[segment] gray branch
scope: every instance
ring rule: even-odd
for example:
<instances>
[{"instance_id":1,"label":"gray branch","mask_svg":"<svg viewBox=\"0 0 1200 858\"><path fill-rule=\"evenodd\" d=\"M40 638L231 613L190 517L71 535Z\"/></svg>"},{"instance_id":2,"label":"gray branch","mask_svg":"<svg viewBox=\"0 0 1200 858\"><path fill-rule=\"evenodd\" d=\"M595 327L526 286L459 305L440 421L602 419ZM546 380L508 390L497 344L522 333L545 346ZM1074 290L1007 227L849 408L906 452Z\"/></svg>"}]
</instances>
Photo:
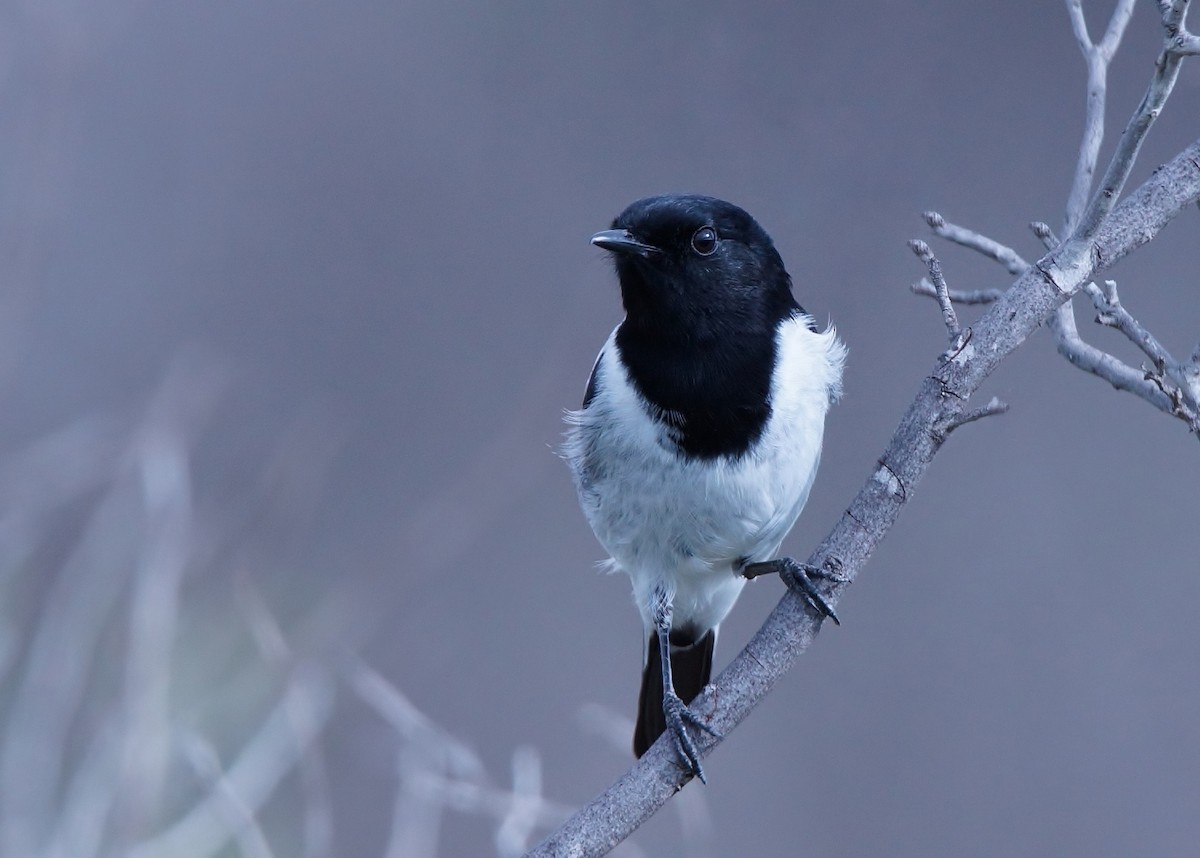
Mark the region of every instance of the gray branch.
<instances>
[{"instance_id":1,"label":"gray branch","mask_svg":"<svg viewBox=\"0 0 1200 858\"><path fill-rule=\"evenodd\" d=\"M1049 324L1055 335L1057 349L1071 364L1108 382L1116 389L1134 394L1165 413L1174 414L1174 406L1166 391L1146 377L1145 371L1136 369L1083 340L1079 335L1074 315L1069 304L1065 304L1054 315Z\"/></svg>"},{"instance_id":2,"label":"gray branch","mask_svg":"<svg viewBox=\"0 0 1200 858\"><path fill-rule=\"evenodd\" d=\"M997 400L973 411L966 406L986 378L1040 326L1054 319L1069 319L1069 301L1097 275L1150 241L1180 212L1200 200L1200 139L1192 143L1122 202L1117 202L1145 135L1171 91L1183 53L1172 46L1182 34L1186 0L1160 3L1168 39L1145 97L1125 130L1098 192L1086 209L1080 203L1077 224L1068 210L1068 241L1060 244L1043 223L1033 227L1050 251L1033 265L1021 268L1014 283L993 301L955 352L940 357L924 380L873 471L836 525L807 560L807 565L839 573L823 583L824 597L834 607L909 501L949 433L957 427L1005 409ZM789 590L740 654L691 705L718 733L695 736L701 756L706 756L740 723L814 641L823 621L804 599ZM627 837L687 782L671 742L659 741L623 776L532 851L531 857L603 855ZM1067 0L1080 46L1097 54L1106 67L1127 22L1132 0L1121 0L1099 45L1092 44L1076 2ZM939 265L930 265L930 283L952 334L957 321ZM929 223L940 235L992 256L981 236L949 230L939 215ZM1089 187L1093 145L1084 139L1076 175L1088 174L1082 198ZM1159 379L1147 374L1141 381L1159 387L1158 395L1170 404L1172 396ZM1188 365L1200 377L1200 346Z\"/></svg>"},{"instance_id":3,"label":"gray branch","mask_svg":"<svg viewBox=\"0 0 1200 858\"><path fill-rule=\"evenodd\" d=\"M1132 13L1133 0L1122 0L1113 11L1106 33L1099 44L1094 43L1089 36L1080 0L1068 0L1067 7L1075 37L1087 64L1087 102L1084 130L1072 186L1068 199L1065 221L1066 233L1071 234L1082 217L1091 190L1103 134L1106 97L1106 72Z\"/></svg>"},{"instance_id":4,"label":"gray branch","mask_svg":"<svg viewBox=\"0 0 1200 858\"><path fill-rule=\"evenodd\" d=\"M912 240L909 247L926 265L929 272L929 278L934 288L935 296L941 307L944 323L951 341L957 341L963 331L960 325L949 294L948 286L942 273L940 263L926 242L919 240Z\"/></svg>"},{"instance_id":5,"label":"gray branch","mask_svg":"<svg viewBox=\"0 0 1200 858\"><path fill-rule=\"evenodd\" d=\"M949 298L953 303L963 305L979 305L993 303L1003 295L1003 290L997 289L963 290L949 289L947 293ZM910 285L911 291L915 294L934 298L938 297L936 288L928 278L924 278Z\"/></svg>"},{"instance_id":6,"label":"gray branch","mask_svg":"<svg viewBox=\"0 0 1200 858\"><path fill-rule=\"evenodd\" d=\"M990 238L972 230L945 221L942 215L935 211L928 211L922 215L936 235L967 248L978 252L1004 266L1011 275L1018 276L1028 268L1028 263L1012 249Z\"/></svg>"},{"instance_id":7,"label":"gray branch","mask_svg":"<svg viewBox=\"0 0 1200 858\"><path fill-rule=\"evenodd\" d=\"M1066 0L1076 38L1088 64L1088 96L1085 129L1074 184L1064 220L1068 234L1089 230L1087 220L1103 210L1106 194L1114 199L1136 156L1138 147L1171 91L1181 60L1194 38L1184 28L1187 0L1159 3L1164 31L1164 46L1147 94L1127 127L1100 192L1086 216L1079 209L1089 190L1096 159L1103 136L1103 120L1106 97L1106 72L1129 16L1131 5L1123 2L1114 10L1107 34L1098 46L1088 36L1079 0ZM1062 305L1049 322L1058 350L1072 365L1106 380L1117 389L1135 394L1164 412L1184 421L1191 431L1198 432L1197 412L1200 399L1200 363L1192 361L1182 365L1121 306L1112 281L1105 291L1091 282L1085 287L1098 311L1097 322L1120 330L1151 359L1152 369L1137 369L1084 341L1080 335L1071 302ZM1058 243L1047 224L1033 223L1033 230L1050 250ZM1115 185L1111 179L1123 170L1124 174Z\"/></svg>"},{"instance_id":8,"label":"gray branch","mask_svg":"<svg viewBox=\"0 0 1200 858\"><path fill-rule=\"evenodd\" d=\"M1177 79L1183 55L1173 50L1173 42L1183 31L1187 0L1178 0L1163 6L1163 24L1166 34L1164 47L1157 60L1155 73L1141 103L1126 126L1097 192L1072 232L1070 242L1086 243L1096 232L1116 204L1146 136L1170 94Z\"/></svg>"},{"instance_id":9,"label":"gray branch","mask_svg":"<svg viewBox=\"0 0 1200 858\"><path fill-rule=\"evenodd\" d=\"M994 369L1056 311L1098 273L1152 240L1177 214L1200 199L1200 139L1159 170L1105 218L1086 245L1071 243L1055 249L1022 274L973 326L973 340L949 361L937 361L896 429L878 465L836 525L806 562L815 568L836 568L844 581L827 581L825 596L834 606L911 498L940 447L938 428L962 419L971 396ZM710 687L695 700L692 708L725 737L741 722L815 639L822 622L800 597L787 592L751 641ZM686 779L670 742L658 742L625 774L530 853L534 856L593 856L603 854L625 838L683 786ZM706 734L695 737L702 755L707 755L721 740Z\"/></svg>"}]
</instances>

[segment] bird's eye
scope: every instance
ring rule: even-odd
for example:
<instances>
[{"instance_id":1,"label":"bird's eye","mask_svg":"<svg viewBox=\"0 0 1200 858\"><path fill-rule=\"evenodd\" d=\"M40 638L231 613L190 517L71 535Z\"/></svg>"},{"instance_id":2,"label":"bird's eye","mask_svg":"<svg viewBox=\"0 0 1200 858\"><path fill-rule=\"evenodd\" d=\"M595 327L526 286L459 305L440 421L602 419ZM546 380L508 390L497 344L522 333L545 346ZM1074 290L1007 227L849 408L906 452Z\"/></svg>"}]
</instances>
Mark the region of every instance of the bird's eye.
<instances>
[{"instance_id":1,"label":"bird's eye","mask_svg":"<svg viewBox=\"0 0 1200 858\"><path fill-rule=\"evenodd\" d=\"M715 229L710 226L705 226L697 230L692 237L691 241L691 245L694 251L702 256L707 256L712 254L716 250L718 239Z\"/></svg>"}]
</instances>

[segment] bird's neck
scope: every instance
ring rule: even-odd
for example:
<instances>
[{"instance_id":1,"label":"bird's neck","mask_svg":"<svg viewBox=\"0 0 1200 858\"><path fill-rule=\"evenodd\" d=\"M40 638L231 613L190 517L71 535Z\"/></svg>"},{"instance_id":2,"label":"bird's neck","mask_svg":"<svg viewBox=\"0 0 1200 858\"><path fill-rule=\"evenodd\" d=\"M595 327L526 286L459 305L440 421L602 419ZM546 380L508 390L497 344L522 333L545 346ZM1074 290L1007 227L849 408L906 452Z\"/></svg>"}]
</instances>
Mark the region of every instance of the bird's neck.
<instances>
[{"instance_id":1,"label":"bird's neck","mask_svg":"<svg viewBox=\"0 0 1200 858\"><path fill-rule=\"evenodd\" d=\"M761 436L771 412L770 394L772 372L777 351L776 326L740 330L693 332L689 335L669 334L670 326L652 326L628 318L618 331L616 342L631 382L646 402L651 416L663 423L682 454L702 458L742 455Z\"/></svg>"}]
</instances>

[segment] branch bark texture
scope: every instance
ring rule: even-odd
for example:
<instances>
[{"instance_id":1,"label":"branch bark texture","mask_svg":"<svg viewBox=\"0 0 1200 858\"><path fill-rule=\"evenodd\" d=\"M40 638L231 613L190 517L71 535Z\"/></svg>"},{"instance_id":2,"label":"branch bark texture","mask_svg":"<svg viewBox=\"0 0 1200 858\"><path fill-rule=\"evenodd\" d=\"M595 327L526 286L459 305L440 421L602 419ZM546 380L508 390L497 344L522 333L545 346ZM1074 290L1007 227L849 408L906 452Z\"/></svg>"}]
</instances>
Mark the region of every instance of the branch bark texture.
<instances>
[{"instance_id":1,"label":"branch bark texture","mask_svg":"<svg viewBox=\"0 0 1200 858\"><path fill-rule=\"evenodd\" d=\"M1147 182L1098 220L1094 228L1056 248L1026 270L963 336L965 342L956 352L938 359L896 429L883 455L843 516L806 562L837 574L827 584L826 598L834 606L899 516L947 436L942 427L963 423L969 400L989 374L1091 279L1149 241L1175 216L1200 199L1200 139L1155 172ZM604 854L631 833L687 782L669 742L659 742L617 782L577 813L530 854L534 856L589 856ZM823 621L802 599L788 592L747 646L691 707L725 735L744 718L813 641ZM698 731L695 737L702 755L707 755L721 740Z\"/></svg>"}]
</instances>

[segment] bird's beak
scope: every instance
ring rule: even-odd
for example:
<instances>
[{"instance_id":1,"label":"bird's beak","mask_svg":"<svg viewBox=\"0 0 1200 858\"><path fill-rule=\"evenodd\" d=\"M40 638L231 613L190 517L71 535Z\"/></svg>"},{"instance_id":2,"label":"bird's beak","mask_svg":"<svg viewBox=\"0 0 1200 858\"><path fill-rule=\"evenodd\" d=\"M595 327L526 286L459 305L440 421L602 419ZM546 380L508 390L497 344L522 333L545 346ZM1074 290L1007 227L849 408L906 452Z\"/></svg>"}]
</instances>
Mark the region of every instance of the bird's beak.
<instances>
[{"instance_id":1,"label":"bird's beak","mask_svg":"<svg viewBox=\"0 0 1200 858\"><path fill-rule=\"evenodd\" d=\"M655 246L638 241L628 230L614 229L599 232L592 236L591 243L596 246L611 252L623 254L634 254L647 257L661 253L661 249Z\"/></svg>"}]
</instances>

